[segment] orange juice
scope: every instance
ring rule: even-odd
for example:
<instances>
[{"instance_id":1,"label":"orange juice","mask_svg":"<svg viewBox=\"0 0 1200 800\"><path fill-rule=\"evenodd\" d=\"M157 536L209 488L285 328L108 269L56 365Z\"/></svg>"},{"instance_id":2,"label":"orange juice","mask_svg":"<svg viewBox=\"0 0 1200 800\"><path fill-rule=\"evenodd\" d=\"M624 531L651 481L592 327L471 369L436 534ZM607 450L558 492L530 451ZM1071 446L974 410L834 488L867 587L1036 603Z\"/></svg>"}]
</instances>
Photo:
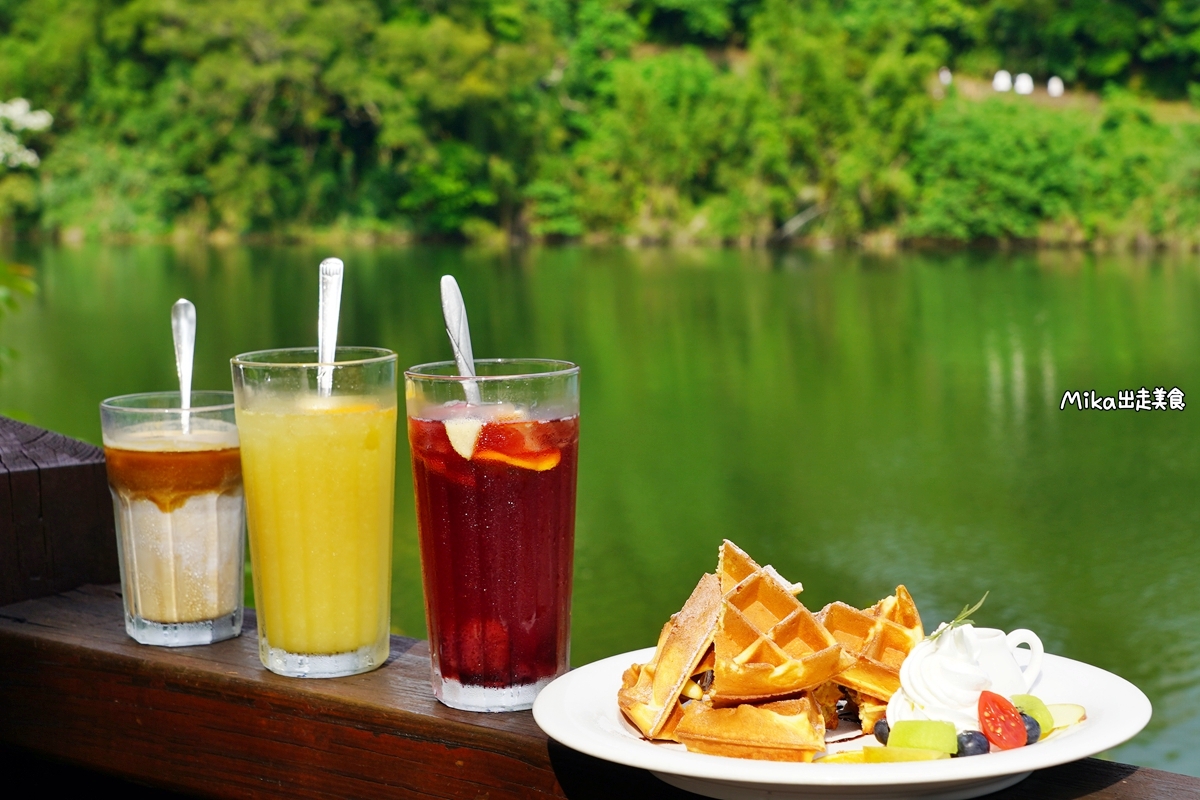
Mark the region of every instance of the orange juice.
<instances>
[{"instance_id":1,"label":"orange juice","mask_svg":"<svg viewBox=\"0 0 1200 800\"><path fill-rule=\"evenodd\" d=\"M265 664L270 650L283 651L289 658L320 662L322 657L356 653L379 666L388 656L391 548L393 530L396 406L378 398L300 396L237 409L260 648Z\"/></svg>"}]
</instances>

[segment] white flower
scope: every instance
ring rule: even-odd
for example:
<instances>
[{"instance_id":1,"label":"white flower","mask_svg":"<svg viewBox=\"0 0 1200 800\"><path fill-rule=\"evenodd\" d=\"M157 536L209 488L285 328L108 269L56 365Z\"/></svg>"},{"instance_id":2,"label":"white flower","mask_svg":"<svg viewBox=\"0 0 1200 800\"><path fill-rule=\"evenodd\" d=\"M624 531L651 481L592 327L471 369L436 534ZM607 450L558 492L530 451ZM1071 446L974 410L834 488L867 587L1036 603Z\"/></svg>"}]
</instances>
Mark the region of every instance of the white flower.
<instances>
[{"instance_id":1,"label":"white flower","mask_svg":"<svg viewBox=\"0 0 1200 800\"><path fill-rule=\"evenodd\" d=\"M24 146L14 132L25 130L38 131L49 128L53 121L52 115L46 110L32 110L29 101L23 98L15 98L6 103L0 101L0 164L12 168L23 167L38 167L40 159L36 152Z\"/></svg>"}]
</instances>

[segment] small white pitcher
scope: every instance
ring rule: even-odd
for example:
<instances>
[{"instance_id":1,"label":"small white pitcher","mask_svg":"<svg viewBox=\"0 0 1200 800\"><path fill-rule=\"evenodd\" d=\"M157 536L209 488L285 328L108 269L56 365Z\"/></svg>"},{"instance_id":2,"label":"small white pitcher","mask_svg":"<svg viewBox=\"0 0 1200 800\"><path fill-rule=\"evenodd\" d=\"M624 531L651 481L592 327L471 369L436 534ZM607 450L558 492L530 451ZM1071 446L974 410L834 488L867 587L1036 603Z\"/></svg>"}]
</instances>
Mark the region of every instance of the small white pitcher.
<instances>
[{"instance_id":1,"label":"small white pitcher","mask_svg":"<svg viewBox=\"0 0 1200 800\"><path fill-rule=\"evenodd\" d=\"M967 635L974 648L977 662L987 673L992 683L991 690L1006 697L1018 694L1028 693L1039 676L1044 652L1043 644L1038 636L1028 629L1017 629L1006 635L1002 630L989 628L974 628ZM1016 661L1015 652L1021 644L1028 645L1031 652L1029 663L1022 669Z\"/></svg>"}]
</instances>

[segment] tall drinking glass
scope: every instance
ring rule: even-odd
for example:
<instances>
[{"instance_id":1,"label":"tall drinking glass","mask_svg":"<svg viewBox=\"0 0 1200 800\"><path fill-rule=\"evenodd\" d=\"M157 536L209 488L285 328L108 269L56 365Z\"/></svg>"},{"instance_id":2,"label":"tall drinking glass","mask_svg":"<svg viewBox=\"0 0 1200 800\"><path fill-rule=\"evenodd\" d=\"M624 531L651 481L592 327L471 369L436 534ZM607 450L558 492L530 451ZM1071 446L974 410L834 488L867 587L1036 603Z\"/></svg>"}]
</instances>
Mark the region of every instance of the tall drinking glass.
<instances>
[{"instance_id":1,"label":"tall drinking glass","mask_svg":"<svg viewBox=\"0 0 1200 800\"><path fill-rule=\"evenodd\" d=\"M243 615L244 509L238 435L231 392L191 392L191 409L182 409L180 392L147 393L108 398L100 406L107 472L114 508L127 633L142 644L177 646L207 644L240 635Z\"/></svg>"},{"instance_id":2,"label":"tall drinking glass","mask_svg":"<svg viewBox=\"0 0 1200 800\"><path fill-rule=\"evenodd\" d=\"M336 677L369 671L382 665L389 653L390 584L397 406L395 354L384 349L339 347L333 365L319 365L315 347L253 352L237 356L231 362L244 477L260 657L267 669L282 675L301 677ZM332 391L318 389L318 372L332 371Z\"/></svg>"},{"instance_id":3,"label":"tall drinking glass","mask_svg":"<svg viewBox=\"0 0 1200 800\"><path fill-rule=\"evenodd\" d=\"M497 711L529 709L541 688L568 669L579 418L579 367L567 362L524 359L476 360L477 378L458 377L453 361L413 367L404 373L434 693L444 704L464 710ZM476 384L482 403L467 404L464 383Z\"/></svg>"}]
</instances>

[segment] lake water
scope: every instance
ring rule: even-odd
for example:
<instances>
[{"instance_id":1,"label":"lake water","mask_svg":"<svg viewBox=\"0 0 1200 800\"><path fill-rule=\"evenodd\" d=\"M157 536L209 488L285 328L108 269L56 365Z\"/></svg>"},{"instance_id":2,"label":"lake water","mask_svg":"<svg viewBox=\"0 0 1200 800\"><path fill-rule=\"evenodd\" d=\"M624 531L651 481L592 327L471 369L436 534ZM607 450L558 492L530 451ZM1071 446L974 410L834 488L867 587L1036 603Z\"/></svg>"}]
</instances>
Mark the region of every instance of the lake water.
<instances>
[{"instance_id":1,"label":"lake water","mask_svg":"<svg viewBox=\"0 0 1200 800\"><path fill-rule=\"evenodd\" d=\"M989 591L978 624L1037 630L1049 651L1098 665L1138 684L1155 705L1148 729L1109 758L1200 776L1200 503L1200 265L1195 259L978 252L874 258L855 253L552 249L513 253L416 247L405 249L342 249L347 266L340 340L394 349L404 365L450 357L437 299L440 274L456 275L469 305L476 355L566 358L582 365L582 427L572 661L576 665L650 644L703 572L714 570L718 544L726 536L806 589L801 598L813 611L835 598L863 607L905 583L916 599L928 631ZM175 387L168 309L182 295L199 309L195 387L229 388L229 357L252 349L315 344L317 264L328 253L310 248L97 247L16 249L8 254L35 268L40 293L0 320L0 342L18 352L0 377L0 411L92 442L99 441L98 402L106 396ZM393 625L398 632L422 638L424 627L408 453L398 452ZM1185 410L1059 410L1065 390L1111 395L1144 387L1183 390Z\"/></svg>"}]
</instances>

